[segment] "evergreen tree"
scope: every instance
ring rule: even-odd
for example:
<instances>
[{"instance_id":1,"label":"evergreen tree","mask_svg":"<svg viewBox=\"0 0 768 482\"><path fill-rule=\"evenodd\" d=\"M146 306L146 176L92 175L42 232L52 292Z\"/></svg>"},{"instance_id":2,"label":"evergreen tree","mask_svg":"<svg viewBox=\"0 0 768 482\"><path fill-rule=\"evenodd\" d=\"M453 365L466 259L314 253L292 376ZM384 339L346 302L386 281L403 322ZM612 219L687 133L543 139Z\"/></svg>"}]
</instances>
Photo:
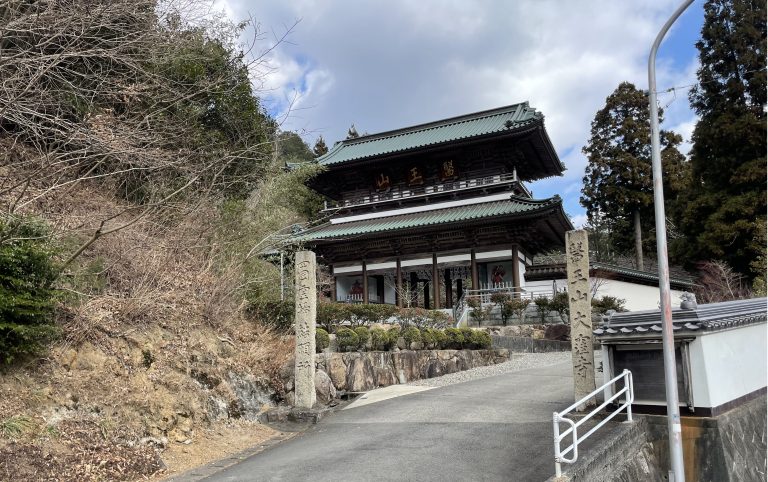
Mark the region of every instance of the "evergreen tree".
<instances>
[{"instance_id":1,"label":"evergreen tree","mask_svg":"<svg viewBox=\"0 0 768 482\"><path fill-rule=\"evenodd\" d=\"M324 140L322 136L319 136L314 146L313 151L315 157L319 157L327 153L328 149Z\"/></svg>"},{"instance_id":2,"label":"evergreen tree","mask_svg":"<svg viewBox=\"0 0 768 482\"><path fill-rule=\"evenodd\" d=\"M54 325L53 316L56 291L51 287L57 276L57 267L53 261L55 252L48 239L49 234L42 224L29 220L12 218L10 221L0 220L0 365L10 363L23 356L36 354L44 350L46 344L58 335L59 329Z\"/></svg>"},{"instance_id":3,"label":"evergreen tree","mask_svg":"<svg viewBox=\"0 0 768 482\"><path fill-rule=\"evenodd\" d=\"M618 252L635 250L637 268L642 269L642 231L650 232L654 224L653 211L653 186L651 162L650 127L647 95L629 82L622 82L606 100L606 104L596 115L592 123L589 143L582 150L589 157L580 202L586 208L589 221L593 225L599 224L609 232L611 244ZM675 199L686 178L687 166L684 157L676 147L683 141L680 136L668 131L662 131L662 160L664 167L665 192L669 198Z\"/></svg>"},{"instance_id":4,"label":"evergreen tree","mask_svg":"<svg viewBox=\"0 0 768 482\"><path fill-rule=\"evenodd\" d=\"M701 38L697 44L701 66L698 71L698 85L690 91L691 105L700 117L693 134L693 146L691 152L692 177L680 226L685 238L673 244L673 253L690 262L717 259L724 260L737 271L745 274L751 272L750 277L763 276L765 272L766 186L766 51L766 1L734 0L709 0L705 5L705 18Z\"/></svg>"},{"instance_id":5,"label":"evergreen tree","mask_svg":"<svg viewBox=\"0 0 768 482\"><path fill-rule=\"evenodd\" d=\"M297 133L290 131L284 131L279 133L277 138L278 146L278 155L286 163L301 163L311 161L314 155L309 147Z\"/></svg>"}]
</instances>

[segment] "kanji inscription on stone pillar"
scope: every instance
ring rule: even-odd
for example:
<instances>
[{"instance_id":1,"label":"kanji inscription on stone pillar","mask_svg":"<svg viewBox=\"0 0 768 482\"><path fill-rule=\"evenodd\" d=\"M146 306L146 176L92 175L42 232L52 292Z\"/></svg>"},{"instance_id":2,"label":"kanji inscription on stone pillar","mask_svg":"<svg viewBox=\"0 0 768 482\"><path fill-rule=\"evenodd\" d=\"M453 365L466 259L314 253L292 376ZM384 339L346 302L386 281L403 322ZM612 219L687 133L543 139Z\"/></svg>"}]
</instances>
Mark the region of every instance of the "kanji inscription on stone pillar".
<instances>
[{"instance_id":1,"label":"kanji inscription on stone pillar","mask_svg":"<svg viewBox=\"0 0 768 482\"><path fill-rule=\"evenodd\" d=\"M595 390L595 369L593 345L593 331L591 317L591 308L589 274L589 257L587 232L583 229L566 232L567 284L570 316L574 390L575 402ZM596 404L593 398L584 405L589 406Z\"/></svg>"},{"instance_id":2,"label":"kanji inscription on stone pillar","mask_svg":"<svg viewBox=\"0 0 768 482\"><path fill-rule=\"evenodd\" d=\"M316 262L315 253L308 251L298 251L295 257L295 330L296 338L295 361L295 406L299 408L311 409L316 401L316 396L314 380L315 370L314 356L315 352L316 302Z\"/></svg>"}]
</instances>

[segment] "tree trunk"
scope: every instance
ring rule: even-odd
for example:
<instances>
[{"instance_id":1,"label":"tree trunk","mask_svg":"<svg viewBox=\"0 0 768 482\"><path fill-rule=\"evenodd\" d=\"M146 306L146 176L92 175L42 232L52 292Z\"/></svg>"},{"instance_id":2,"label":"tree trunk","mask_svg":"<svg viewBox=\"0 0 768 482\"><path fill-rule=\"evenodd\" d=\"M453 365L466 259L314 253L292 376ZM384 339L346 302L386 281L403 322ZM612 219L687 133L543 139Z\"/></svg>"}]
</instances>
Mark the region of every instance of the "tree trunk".
<instances>
[{"instance_id":1,"label":"tree trunk","mask_svg":"<svg viewBox=\"0 0 768 482\"><path fill-rule=\"evenodd\" d=\"M635 243L636 261L636 265L638 270L644 270L643 262L642 241L641 227L640 220L640 214L639 209L634 209L634 233Z\"/></svg>"}]
</instances>

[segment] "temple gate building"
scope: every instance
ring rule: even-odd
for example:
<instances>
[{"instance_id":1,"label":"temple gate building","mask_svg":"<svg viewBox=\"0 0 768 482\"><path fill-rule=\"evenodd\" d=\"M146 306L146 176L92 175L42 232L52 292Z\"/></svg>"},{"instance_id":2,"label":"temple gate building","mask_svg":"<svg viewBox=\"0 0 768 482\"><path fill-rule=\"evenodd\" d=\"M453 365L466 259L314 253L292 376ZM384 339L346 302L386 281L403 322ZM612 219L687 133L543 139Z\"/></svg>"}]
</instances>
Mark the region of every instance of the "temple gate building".
<instances>
[{"instance_id":1,"label":"temple gate building","mask_svg":"<svg viewBox=\"0 0 768 482\"><path fill-rule=\"evenodd\" d=\"M326 223L300 232L292 239L317 252L319 260L331 268L333 277L331 296L335 301L381 303L437 309L452 309L469 289L503 287L523 293L524 273L536 254L564 247L565 232L573 228L558 196L536 200L524 183L562 174L564 169L546 132L543 115L526 103L522 103L401 129L344 140L316 160L327 169L310 182L310 187L330 199L322 213L328 217Z\"/></svg>"}]
</instances>

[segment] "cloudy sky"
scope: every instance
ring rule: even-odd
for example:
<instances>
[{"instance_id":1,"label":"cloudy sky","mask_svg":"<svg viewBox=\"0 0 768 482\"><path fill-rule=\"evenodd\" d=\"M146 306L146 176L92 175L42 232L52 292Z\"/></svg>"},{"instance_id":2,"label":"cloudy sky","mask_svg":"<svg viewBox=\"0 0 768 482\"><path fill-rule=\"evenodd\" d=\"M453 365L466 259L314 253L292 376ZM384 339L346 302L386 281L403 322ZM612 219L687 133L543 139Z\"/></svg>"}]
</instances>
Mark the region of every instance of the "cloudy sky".
<instances>
[{"instance_id":1,"label":"cloudy sky","mask_svg":"<svg viewBox=\"0 0 768 482\"><path fill-rule=\"evenodd\" d=\"M584 211L578 201L586 161L581 151L588 137L591 120L617 85L625 79L647 89L647 51L659 30L680 0L623 1L619 0L357 0L216 0L216 6L237 21L250 17L259 22L265 36L256 50L268 48L292 26L287 38L267 55L271 72L257 84L272 113L283 119L283 129L298 131L311 146L320 134L329 146L344 138L352 122L360 133L373 133L525 101L544 113L546 128L567 170L562 178L539 181L531 186L537 198L559 193L576 225L584 221ZM703 19L702 1L696 1L672 29L660 51L657 66L658 90L694 84L697 61L696 43ZM666 110L665 128L675 130L688 140L696 119L687 102L687 88L660 95L660 104Z\"/></svg>"}]
</instances>

